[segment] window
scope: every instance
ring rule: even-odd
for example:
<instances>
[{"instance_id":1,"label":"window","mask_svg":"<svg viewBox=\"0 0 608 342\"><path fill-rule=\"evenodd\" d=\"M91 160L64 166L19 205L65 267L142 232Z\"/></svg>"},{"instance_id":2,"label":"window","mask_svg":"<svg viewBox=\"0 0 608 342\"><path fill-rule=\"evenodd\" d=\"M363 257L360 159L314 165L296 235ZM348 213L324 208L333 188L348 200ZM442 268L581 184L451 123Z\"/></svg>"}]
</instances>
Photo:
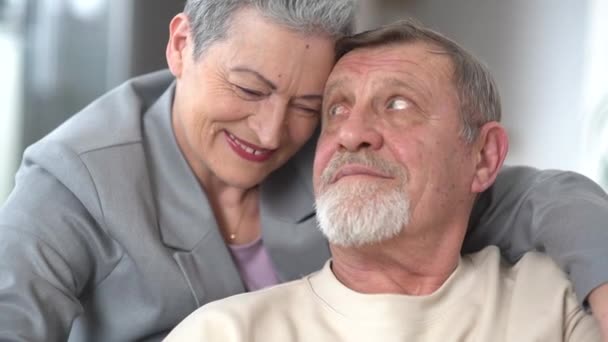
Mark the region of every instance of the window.
<instances>
[{"instance_id":1,"label":"window","mask_svg":"<svg viewBox=\"0 0 608 342\"><path fill-rule=\"evenodd\" d=\"M0 94L2 94L2 101L0 101L0 204L2 204L13 185L13 177L19 159L20 125L20 101L21 97L22 39L24 1L14 0L0 0L0 74L2 78L0 85Z\"/></svg>"},{"instance_id":2,"label":"window","mask_svg":"<svg viewBox=\"0 0 608 342\"><path fill-rule=\"evenodd\" d=\"M586 59L586 74L583 94L584 102L584 115L585 121L583 139L583 150L581 154L583 158L583 172L602 185L608 191L608 45L605 38L608 34L608 23L605 19L608 15L608 2L604 0L592 0L589 7L589 20Z\"/></svg>"}]
</instances>

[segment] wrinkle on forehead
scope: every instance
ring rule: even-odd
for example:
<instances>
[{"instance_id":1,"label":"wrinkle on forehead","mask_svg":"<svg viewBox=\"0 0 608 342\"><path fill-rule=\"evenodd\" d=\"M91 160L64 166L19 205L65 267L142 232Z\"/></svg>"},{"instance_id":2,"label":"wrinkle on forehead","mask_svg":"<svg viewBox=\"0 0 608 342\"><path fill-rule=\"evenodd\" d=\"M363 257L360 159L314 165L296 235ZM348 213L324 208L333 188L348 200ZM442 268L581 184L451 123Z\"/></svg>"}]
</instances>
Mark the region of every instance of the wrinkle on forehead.
<instances>
[{"instance_id":1,"label":"wrinkle on forehead","mask_svg":"<svg viewBox=\"0 0 608 342\"><path fill-rule=\"evenodd\" d=\"M371 54L368 53L364 55L360 54L356 55L347 55L337 62L335 70L345 71L357 74L365 74L382 69L399 67L402 63L411 64L417 66L421 65L417 62L397 56L389 56L377 53Z\"/></svg>"},{"instance_id":2,"label":"wrinkle on forehead","mask_svg":"<svg viewBox=\"0 0 608 342\"><path fill-rule=\"evenodd\" d=\"M439 47L423 42L412 42L408 43L397 43L385 46L371 47L366 47L353 50L342 57L337 63L334 70L339 70L343 68L350 72L357 73L365 73L372 72L378 69L391 68L395 69L402 68L407 64L423 69L430 64L449 75L452 70L452 63L447 52Z\"/></svg>"},{"instance_id":3,"label":"wrinkle on forehead","mask_svg":"<svg viewBox=\"0 0 608 342\"><path fill-rule=\"evenodd\" d=\"M431 44L419 42L415 43L395 44L377 47L368 47L354 50L348 53L338 61L327 84L326 96L344 86L353 86L362 82L371 85L376 83L396 81L402 86L421 92L426 96L430 96L429 82L443 82L452 80L453 69L451 60L444 50Z\"/></svg>"},{"instance_id":4,"label":"wrinkle on forehead","mask_svg":"<svg viewBox=\"0 0 608 342\"><path fill-rule=\"evenodd\" d=\"M386 87L395 88L404 88L410 91L421 95L428 100L432 97L432 93L429 88L428 82L422 79L412 72L408 71L395 70L388 74L381 76L374 75L371 71L355 76L348 74L329 81L326 88L325 97L328 98L334 93L344 89L362 87L372 89L381 89Z\"/></svg>"}]
</instances>

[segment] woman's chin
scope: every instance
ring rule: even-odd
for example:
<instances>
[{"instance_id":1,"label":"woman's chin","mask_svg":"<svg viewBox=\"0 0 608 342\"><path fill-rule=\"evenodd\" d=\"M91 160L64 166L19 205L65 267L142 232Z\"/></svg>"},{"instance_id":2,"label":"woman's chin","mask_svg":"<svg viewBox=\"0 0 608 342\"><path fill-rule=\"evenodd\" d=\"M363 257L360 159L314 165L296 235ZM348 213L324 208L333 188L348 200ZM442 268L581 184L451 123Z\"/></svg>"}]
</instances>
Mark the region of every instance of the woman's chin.
<instances>
[{"instance_id":1,"label":"woman's chin","mask_svg":"<svg viewBox=\"0 0 608 342\"><path fill-rule=\"evenodd\" d=\"M248 174L250 175L234 175L228 176L223 179L224 183L231 187L242 189L250 189L256 187L263 182L265 178L269 176L270 173L263 173L265 174L254 175Z\"/></svg>"}]
</instances>

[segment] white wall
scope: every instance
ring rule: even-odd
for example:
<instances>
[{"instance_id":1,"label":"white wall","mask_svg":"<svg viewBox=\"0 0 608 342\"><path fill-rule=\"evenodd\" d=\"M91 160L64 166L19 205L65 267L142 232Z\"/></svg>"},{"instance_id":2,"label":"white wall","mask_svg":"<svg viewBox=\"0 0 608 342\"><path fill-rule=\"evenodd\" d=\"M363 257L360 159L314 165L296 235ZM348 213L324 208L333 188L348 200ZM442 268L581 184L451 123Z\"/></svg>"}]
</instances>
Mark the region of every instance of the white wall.
<instances>
[{"instance_id":1,"label":"white wall","mask_svg":"<svg viewBox=\"0 0 608 342\"><path fill-rule=\"evenodd\" d=\"M0 26L0 75L2 75L2 82L0 82L0 94L2 94L2 99L0 102L0 206L12 188L13 184L13 176L19 159L16 153L20 139L19 132L20 123L19 116L20 111L18 105L20 102L20 81L19 72L21 67L20 50L20 43L16 35Z\"/></svg>"},{"instance_id":2,"label":"white wall","mask_svg":"<svg viewBox=\"0 0 608 342\"><path fill-rule=\"evenodd\" d=\"M591 0L591 5L588 9L589 13L589 19L587 25L588 33L585 64L586 69L585 76L585 85L583 95L583 111L585 115L585 127L581 149L581 155L584 156L583 169L591 178L596 179L608 190L608 38L608 20L608 0Z\"/></svg>"},{"instance_id":3,"label":"white wall","mask_svg":"<svg viewBox=\"0 0 608 342\"><path fill-rule=\"evenodd\" d=\"M491 0L418 0L412 1L362 0L359 24L360 29L373 27L381 23L410 16L454 39L486 63L492 71L499 85L503 101L503 121L511 136L511 146L507 163L512 164L525 164L543 168L555 168L583 171L580 152L583 129L583 94L585 51L588 29L587 21L589 0L511 0L507 1Z\"/></svg>"}]
</instances>

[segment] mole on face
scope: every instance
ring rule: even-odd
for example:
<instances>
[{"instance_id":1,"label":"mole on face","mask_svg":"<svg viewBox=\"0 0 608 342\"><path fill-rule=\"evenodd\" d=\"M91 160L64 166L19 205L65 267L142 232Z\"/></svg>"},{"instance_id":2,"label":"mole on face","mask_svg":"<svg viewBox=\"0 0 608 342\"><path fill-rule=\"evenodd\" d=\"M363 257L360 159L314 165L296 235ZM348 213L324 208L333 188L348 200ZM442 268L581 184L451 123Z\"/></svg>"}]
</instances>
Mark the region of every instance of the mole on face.
<instances>
[{"instance_id":1,"label":"mole on face","mask_svg":"<svg viewBox=\"0 0 608 342\"><path fill-rule=\"evenodd\" d=\"M308 44L306 44L306 49L309 49L310 47L310 45Z\"/></svg>"}]
</instances>

